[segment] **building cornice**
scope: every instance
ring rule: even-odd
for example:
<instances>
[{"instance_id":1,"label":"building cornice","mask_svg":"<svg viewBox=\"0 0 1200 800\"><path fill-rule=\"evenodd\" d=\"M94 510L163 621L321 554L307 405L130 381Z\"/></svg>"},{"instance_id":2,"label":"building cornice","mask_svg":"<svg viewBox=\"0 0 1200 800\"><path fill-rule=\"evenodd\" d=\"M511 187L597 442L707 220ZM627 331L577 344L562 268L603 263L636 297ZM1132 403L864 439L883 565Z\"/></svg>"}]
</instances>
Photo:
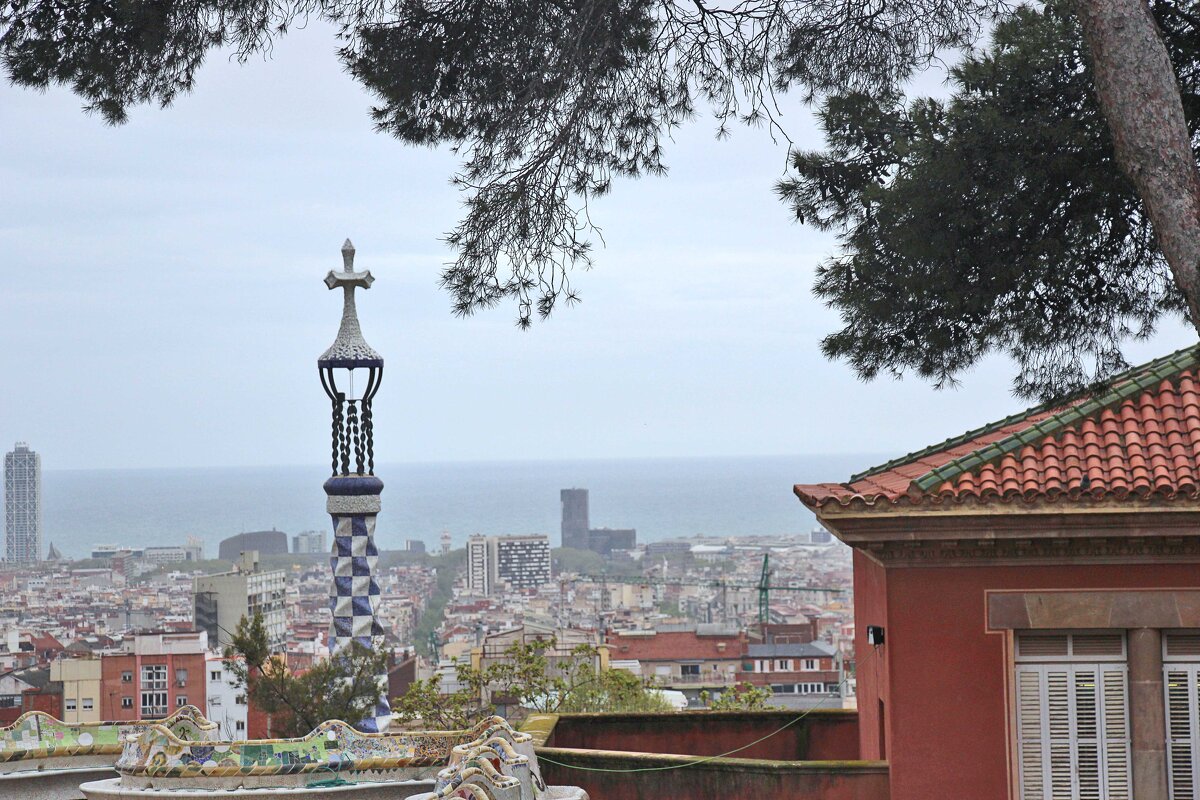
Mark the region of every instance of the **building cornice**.
<instances>
[{"instance_id":1,"label":"building cornice","mask_svg":"<svg viewBox=\"0 0 1200 800\"><path fill-rule=\"evenodd\" d=\"M1132 538L1100 537L1075 539L945 540L926 540L874 542L863 545L860 549L873 560L885 566L909 567L984 566L1030 566L1076 564L1183 563L1200 563L1200 536L1186 536Z\"/></svg>"},{"instance_id":2,"label":"building cornice","mask_svg":"<svg viewBox=\"0 0 1200 800\"><path fill-rule=\"evenodd\" d=\"M1167 504L1132 503L1128 500L1120 504L1104 503L1058 508L1028 508L1020 513L1005 513L996 507L965 513L942 512L849 514L817 512L819 520L843 542L862 551L879 563L900 566L967 564L1061 564L1065 560L1081 563L1111 563L1131 561L1200 561L1200 504L1190 501Z\"/></svg>"}]
</instances>

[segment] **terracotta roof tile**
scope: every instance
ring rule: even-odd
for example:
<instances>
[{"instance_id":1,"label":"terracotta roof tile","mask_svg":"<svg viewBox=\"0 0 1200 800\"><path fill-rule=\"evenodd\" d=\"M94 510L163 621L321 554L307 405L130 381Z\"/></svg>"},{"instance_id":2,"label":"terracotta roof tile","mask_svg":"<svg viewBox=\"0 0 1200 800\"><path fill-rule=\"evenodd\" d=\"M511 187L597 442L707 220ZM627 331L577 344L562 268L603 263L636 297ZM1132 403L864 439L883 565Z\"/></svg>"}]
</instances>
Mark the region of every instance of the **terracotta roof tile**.
<instances>
[{"instance_id":1,"label":"terracotta roof tile","mask_svg":"<svg viewBox=\"0 0 1200 800\"><path fill-rule=\"evenodd\" d=\"M1030 410L856 475L847 482L796 486L796 494L809 506L952 502L968 498L1005 500L1065 495L1197 495L1197 461L1200 457L1200 350L1199 346L1183 350L1112 379L1108 389Z\"/></svg>"},{"instance_id":2,"label":"terracotta roof tile","mask_svg":"<svg viewBox=\"0 0 1200 800\"><path fill-rule=\"evenodd\" d=\"M617 635L609 638L608 642L613 648L613 657L621 659L636 659L642 661L711 660L737 659L744 656L747 643L741 635L708 635L698 634L694 631L659 631L648 635Z\"/></svg>"}]
</instances>

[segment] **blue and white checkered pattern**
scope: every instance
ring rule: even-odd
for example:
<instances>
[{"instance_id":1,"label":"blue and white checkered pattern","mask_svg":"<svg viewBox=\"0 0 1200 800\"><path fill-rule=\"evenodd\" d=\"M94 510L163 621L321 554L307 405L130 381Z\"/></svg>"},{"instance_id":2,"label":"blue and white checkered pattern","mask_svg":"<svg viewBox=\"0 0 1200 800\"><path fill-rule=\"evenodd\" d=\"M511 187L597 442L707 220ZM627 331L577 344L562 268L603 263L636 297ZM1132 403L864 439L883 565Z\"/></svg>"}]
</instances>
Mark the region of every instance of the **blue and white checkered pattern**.
<instances>
[{"instance_id":1,"label":"blue and white checkered pattern","mask_svg":"<svg viewBox=\"0 0 1200 800\"><path fill-rule=\"evenodd\" d=\"M376 615L380 599L380 590L375 578L378 553L373 537L376 518L374 514L334 515L334 543L330 561L333 572L333 591L331 595L332 625L330 641L331 655L335 656L354 642L376 651L384 645L384 630ZM387 696L387 672L379 675L380 695L373 715L359 722L356 727L365 732L385 732L390 724L391 711Z\"/></svg>"}]
</instances>

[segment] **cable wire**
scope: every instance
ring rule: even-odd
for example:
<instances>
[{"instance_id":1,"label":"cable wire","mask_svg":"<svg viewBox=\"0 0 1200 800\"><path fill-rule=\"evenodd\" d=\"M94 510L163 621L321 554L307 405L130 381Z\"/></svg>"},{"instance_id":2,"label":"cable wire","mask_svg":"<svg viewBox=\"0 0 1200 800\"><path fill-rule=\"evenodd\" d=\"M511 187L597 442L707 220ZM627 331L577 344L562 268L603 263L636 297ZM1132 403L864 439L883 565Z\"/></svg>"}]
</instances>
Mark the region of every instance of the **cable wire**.
<instances>
[{"instance_id":1,"label":"cable wire","mask_svg":"<svg viewBox=\"0 0 1200 800\"><path fill-rule=\"evenodd\" d=\"M774 736L801 721L814 711L822 707L825 702L824 698L815 705L774 731L738 748L716 755L698 758L697 760L679 764L660 766L623 769L615 769L566 764L540 754L537 755L538 761L550 763L560 767L582 771L614 773L632 773L664 771L686 768L729 756L745 750ZM846 677L838 684L840 698L840 691L847 683L850 678Z\"/></svg>"}]
</instances>

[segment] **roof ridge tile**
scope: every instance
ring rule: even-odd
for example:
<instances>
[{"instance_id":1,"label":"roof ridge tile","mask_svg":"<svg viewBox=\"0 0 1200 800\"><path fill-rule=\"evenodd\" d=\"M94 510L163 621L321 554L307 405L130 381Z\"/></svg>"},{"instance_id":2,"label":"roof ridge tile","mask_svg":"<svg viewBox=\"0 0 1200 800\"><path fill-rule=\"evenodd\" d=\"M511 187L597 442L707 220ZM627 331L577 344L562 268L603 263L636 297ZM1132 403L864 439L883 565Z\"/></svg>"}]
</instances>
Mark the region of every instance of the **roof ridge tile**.
<instances>
[{"instance_id":1,"label":"roof ridge tile","mask_svg":"<svg viewBox=\"0 0 1200 800\"><path fill-rule=\"evenodd\" d=\"M1094 387L1050 400L956 436L948 438L940 443L921 448L850 476L848 483L854 483L871 476L886 472L930 455L940 453L1027 418L1059 408L1067 408L1084 400L1096 391ZM1174 364L1186 357L1189 364L1200 362L1200 345L1193 345L1178 350L1142 365L1133 367L1110 377L1099 386L1114 386L1135 376L1154 371L1163 364ZM1177 366L1160 379L1164 380L1187 366Z\"/></svg>"},{"instance_id":2,"label":"roof ridge tile","mask_svg":"<svg viewBox=\"0 0 1200 800\"><path fill-rule=\"evenodd\" d=\"M1060 431L1075 423L1083 423L1098 413L1103 423L1098 427L1102 433L1108 424L1118 428L1113 407L1172 378L1200 361L1200 345L1183 349L1110 380L1108 391L1098 397L1076 397L1073 404L996 442L987 443L972 452L954 459L912 481L911 490L924 492L951 480L967 471L975 469L1024 444L1035 442Z\"/></svg>"}]
</instances>

